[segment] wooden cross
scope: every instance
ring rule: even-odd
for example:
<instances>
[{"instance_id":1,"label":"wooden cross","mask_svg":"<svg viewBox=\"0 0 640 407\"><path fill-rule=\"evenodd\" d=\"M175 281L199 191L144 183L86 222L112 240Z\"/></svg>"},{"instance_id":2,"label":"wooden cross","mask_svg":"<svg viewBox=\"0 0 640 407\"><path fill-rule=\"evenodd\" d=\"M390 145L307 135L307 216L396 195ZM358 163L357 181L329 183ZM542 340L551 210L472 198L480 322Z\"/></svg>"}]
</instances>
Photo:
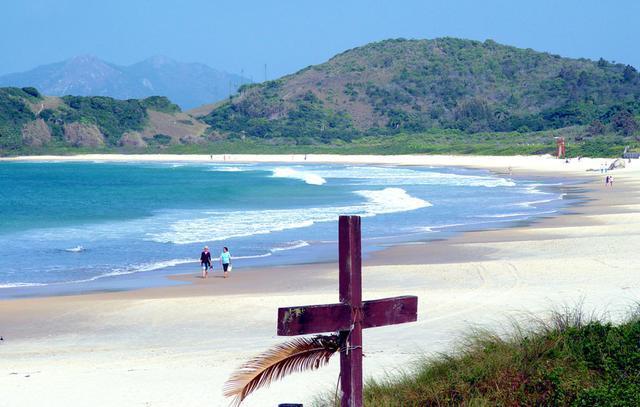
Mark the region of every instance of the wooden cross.
<instances>
[{"instance_id":1,"label":"wooden cross","mask_svg":"<svg viewBox=\"0 0 640 407\"><path fill-rule=\"evenodd\" d=\"M277 333L281 336L289 336L329 332L339 332L340 338L346 340L347 345L340 352L340 380L342 392L341 399L341 407L362 407L362 329L417 321L417 296L403 296L362 302L361 269L361 232L359 216L339 216L339 303L333 304L279 308Z\"/></svg>"}]
</instances>

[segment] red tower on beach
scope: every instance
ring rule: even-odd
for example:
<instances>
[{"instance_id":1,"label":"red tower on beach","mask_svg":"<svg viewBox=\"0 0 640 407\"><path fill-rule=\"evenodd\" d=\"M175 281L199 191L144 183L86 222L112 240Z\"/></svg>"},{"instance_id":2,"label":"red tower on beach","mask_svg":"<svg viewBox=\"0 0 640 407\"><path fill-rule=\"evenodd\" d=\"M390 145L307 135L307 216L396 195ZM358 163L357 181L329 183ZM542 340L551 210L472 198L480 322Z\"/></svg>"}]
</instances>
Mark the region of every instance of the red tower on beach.
<instances>
[{"instance_id":1,"label":"red tower on beach","mask_svg":"<svg viewBox=\"0 0 640 407\"><path fill-rule=\"evenodd\" d=\"M565 158L565 149L566 151L565 145L565 141L564 137L555 137L557 145L557 158Z\"/></svg>"}]
</instances>

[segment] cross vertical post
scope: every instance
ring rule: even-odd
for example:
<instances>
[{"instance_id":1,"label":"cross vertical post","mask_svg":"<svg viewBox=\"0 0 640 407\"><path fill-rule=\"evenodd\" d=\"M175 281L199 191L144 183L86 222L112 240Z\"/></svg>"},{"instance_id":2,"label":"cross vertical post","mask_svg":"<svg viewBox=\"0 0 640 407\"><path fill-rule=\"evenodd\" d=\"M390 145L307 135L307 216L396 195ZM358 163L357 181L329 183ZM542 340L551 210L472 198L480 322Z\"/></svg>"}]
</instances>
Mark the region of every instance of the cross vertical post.
<instances>
[{"instance_id":1,"label":"cross vertical post","mask_svg":"<svg viewBox=\"0 0 640 407\"><path fill-rule=\"evenodd\" d=\"M363 375L362 366L362 322L363 318L362 301L361 258L361 231L360 216L340 216L339 221L339 298L341 303L349 306L352 324L348 330L340 331L340 335L347 338L346 346L340 351L341 390L342 388L341 407L349 407L362 406L362 379Z\"/></svg>"},{"instance_id":2,"label":"cross vertical post","mask_svg":"<svg viewBox=\"0 0 640 407\"><path fill-rule=\"evenodd\" d=\"M363 402L362 329L371 328L417 321L418 298L414 296L403 296L364 301L362 299L361 221L359 216L339 216L339 303L330 304L284 307L278 308L277 335L290 336L334 332L338 332L339 341L341 345L340 356L341 407L362 407Z\"/></svg>"}]
</instances>

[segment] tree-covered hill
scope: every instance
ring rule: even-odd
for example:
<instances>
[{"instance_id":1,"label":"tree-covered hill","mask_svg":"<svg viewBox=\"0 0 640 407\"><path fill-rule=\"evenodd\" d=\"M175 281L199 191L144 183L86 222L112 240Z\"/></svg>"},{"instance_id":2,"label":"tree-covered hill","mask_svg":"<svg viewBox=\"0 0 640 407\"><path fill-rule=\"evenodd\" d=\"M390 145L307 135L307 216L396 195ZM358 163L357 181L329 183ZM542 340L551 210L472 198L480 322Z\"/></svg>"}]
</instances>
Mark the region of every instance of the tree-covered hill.
<instances>
[{"instance_id":1,"label":"tree-covered hill","mask_svg":"<svg viewBox=\"0 0 640 407\"><path fill-rule=\"evenodd\" d=\"M135 148L146 147L150 145L189 144L201 142L206 126L193 117L181 112L179 107L171 102L165 97L155 96L144 99L119 100L101 96L86 97L78 96L50 97L41 95L37 89L30 87L23 88L0 88L0 153L9 154L13 151L27 151L35 149L45 150L55 147L103 148L108 149L112 147Z\"/></svg>"},{"instance_id":2,"label":"tree-covered hill","mask_svg":"<svg viewBox=\"0 0 640 407\"><path fill-rule=\"evenodd\" d=\"M483 42L450 38L430 40L389 40L370 44L341 53L325 63L307 68L278 80L242 86L240 93L202 118L218 132L262 138L292 138L300 142L311 142L353 138L362 135L424 132L435 129L458 129L468 133L517 131L522 133L581 125L591 125L585 133L587 137L608 132L631 136L639 129L636 117L640 112L640 76L632 66L601 61L571 59L536 51L497 44L490 40Z\"/></svg>"}]
</instances>

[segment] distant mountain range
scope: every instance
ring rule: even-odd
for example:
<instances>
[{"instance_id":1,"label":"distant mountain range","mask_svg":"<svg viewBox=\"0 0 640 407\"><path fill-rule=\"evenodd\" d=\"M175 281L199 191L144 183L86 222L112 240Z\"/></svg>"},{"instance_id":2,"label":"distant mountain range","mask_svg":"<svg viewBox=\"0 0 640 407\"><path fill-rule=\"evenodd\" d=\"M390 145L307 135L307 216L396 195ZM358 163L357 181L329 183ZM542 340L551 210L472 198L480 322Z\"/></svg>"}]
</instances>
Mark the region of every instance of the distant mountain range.
<instances>
[{"instance_id":1,"label":"distant mountain range","mask_svg":"<svg viewBox=\"0 0 640 407\"><path fill-rule=\"evenodd\" d=\"M236 92L238 87L250 82L247 78L214 69L206 65L198 63L182 63L163 56L155 56L130 66L119 66L89 55L84 55L56 63L40 66L28 71L0 76L0 86L27 87L34 87L44 94L52 96L107 96L119 99L143 98L151 96L165 96L185 110L224 99Z\"/></svg>"}]
</instances>

